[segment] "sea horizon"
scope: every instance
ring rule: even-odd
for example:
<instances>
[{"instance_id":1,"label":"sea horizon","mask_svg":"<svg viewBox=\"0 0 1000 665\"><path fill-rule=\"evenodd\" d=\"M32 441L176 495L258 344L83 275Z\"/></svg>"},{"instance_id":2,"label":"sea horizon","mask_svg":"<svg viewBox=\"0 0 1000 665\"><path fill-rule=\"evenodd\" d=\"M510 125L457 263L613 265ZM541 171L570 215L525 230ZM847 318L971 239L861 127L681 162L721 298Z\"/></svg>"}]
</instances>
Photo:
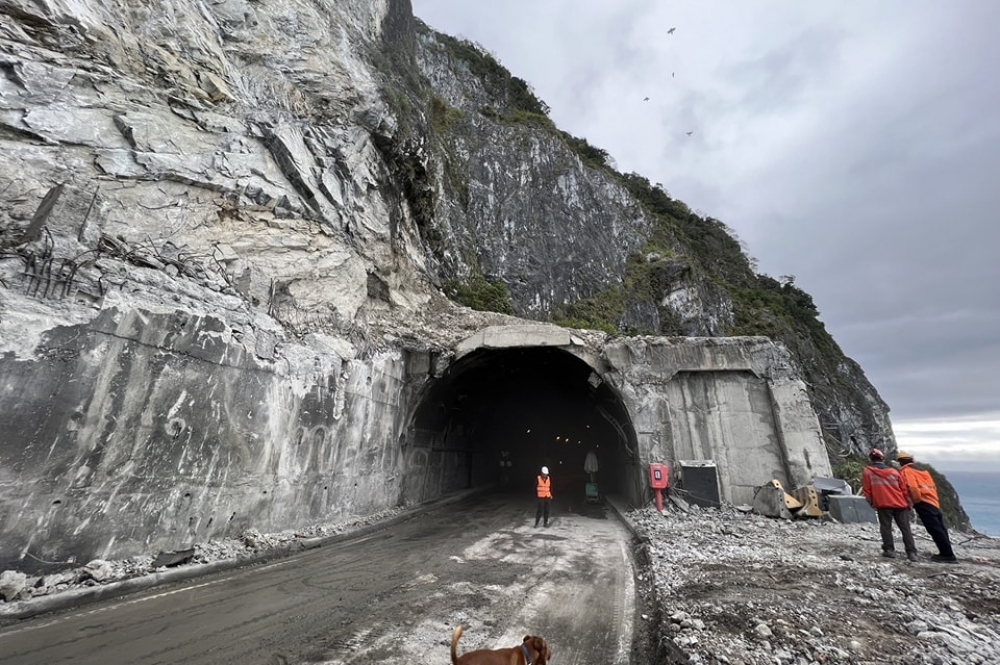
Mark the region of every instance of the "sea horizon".
<instances>
[{"instance_id":1,"label":"sea horizon","mask_svg":"<svg viewBox=\"0 0 1000 665\"><path fill-rule=\"evenodd\" d=\"M980 533L995 538L1000 538L1000 471L956 470L939 469L957 492L961 505L969 517L973 529Z\"/></svg>"}]
</instances>

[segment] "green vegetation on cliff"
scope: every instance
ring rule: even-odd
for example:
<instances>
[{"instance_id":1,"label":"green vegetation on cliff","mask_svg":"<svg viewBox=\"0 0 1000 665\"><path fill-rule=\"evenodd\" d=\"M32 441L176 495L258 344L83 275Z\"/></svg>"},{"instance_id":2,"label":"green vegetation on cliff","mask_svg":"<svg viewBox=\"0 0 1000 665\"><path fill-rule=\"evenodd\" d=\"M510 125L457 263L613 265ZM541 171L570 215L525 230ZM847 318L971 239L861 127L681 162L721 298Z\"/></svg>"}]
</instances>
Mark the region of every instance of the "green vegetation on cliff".
<instances>
[{"instance_id":1,"label":"green vegetation on cliff","mask_svg":"<svg viewBox=\"0 0 1000 665\"><path fill-rule=\"evenodd\" d=\"M506 285L502 282L489 280L481 275L476 275L466 280L450 280L444 284L444 293L453 300L463 305L479 311L489 311L512 315L514 311Z\"/></svg>"},{"instance_id":2,"label":"green vegetation on cliff","mask_svg":"<svg viewBox=\"0 0 1000 665\"><path fill-rule=\"evenodd\" d=\"M564 305L557 306L552 313L552 323L568 328L600 330L609 334L618 334L617 320L621 317L625 310L625 290L618 286L613 286L592 297Z\"/></svg>"},{"instance_id":3,"label":"green vegetation on cliff","mask_svg":"<svg viewBox=\"0 0 1000 665\"><path fill-rule=\"evenodd\" d=\"M437 33L436 37L445 48L452 59L465 63L470 73L482 82L487 92L495 98L503 100L511 113L518 112L547 117L550 109L545 103L538 99L526 81L510 74L491 54L472 42Z\"/></svg>"}]
</instances>

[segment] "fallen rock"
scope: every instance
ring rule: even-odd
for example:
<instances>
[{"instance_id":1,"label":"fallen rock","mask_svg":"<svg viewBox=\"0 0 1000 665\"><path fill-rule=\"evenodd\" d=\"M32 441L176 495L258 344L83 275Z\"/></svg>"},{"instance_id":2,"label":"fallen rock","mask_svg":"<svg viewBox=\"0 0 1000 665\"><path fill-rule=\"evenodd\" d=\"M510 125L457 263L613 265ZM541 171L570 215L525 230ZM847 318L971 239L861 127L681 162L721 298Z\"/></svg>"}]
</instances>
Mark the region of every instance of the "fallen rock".
<instances>
[{"instance_id":1,"label":"fallen rock","mask_svg":"<svg viewBox=\"0 0 1000 665\"><path fill-rule=\"evenodd\" d=\"M170 567L188 563L193 559L195 552L195 548L191 548L174 551L160 551L154 559L151 564L153 568L166 567Z\"/></svg>"},{"instance_id":2,"label":"fallen rock","mask_svg":"<svg viewBox=\"0 0 1000 665\"><path fill-rule=\"evenodd\" d=\"M110 563L103 560L97 559L91 561L83 567L82 571L84 579L89 579L99 583L109 581L113 576L113 569Z\"/></svg>"},{"instance_id":3,"label":"fallen rock","mask_svg":"<svg viewBox=\"0 0 1000 665\"><path fill-rule=\"evenodd\" d=\"M26 575L20 572L11 570L7 570L0 574L0 596L5 602L10 602L16 599L25 586L27 579Z\"/></svg>"},{"instance_id":4,"label":"fallen rock","mask_svg":"<svg viewBox=\"0 0 1000 665\"><path fill-rule=\"evenodd\" d=\"M61 585L65 585L72 584L78 581L79 577L78 573L74 571L63 571L42 576L38 581L37 586L41 588L46 588L55 587Z\"/></svg>"}]
</instances>

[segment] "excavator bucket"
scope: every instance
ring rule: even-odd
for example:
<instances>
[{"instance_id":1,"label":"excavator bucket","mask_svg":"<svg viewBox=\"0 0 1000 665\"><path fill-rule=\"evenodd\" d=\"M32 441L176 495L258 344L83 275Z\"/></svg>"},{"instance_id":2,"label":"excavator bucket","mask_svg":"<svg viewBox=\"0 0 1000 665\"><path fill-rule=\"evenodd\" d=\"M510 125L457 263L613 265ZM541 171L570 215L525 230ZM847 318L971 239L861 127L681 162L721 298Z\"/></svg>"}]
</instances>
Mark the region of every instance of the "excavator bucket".
<instances>
[{"instance_id":1,"label":"excavator bucket","mask_svg":"<svg viewBox=\"0 0 1000 665\"><path fill-rule=\"evenodd\" d=\"M775 479L758 488L754 496L753 507L754 511L760 514L771 517L780 517L786 519L792 519L794 513L802 509L802 503L796 498L785 492L780 482Z\"/></svg>"},{"instance_id":2,"label":"excavator bucket","mask_svg":"<svg viewBox=\"0 0 1000 665\"><path fill-rule=\"evenodd\" d=\"M800 517L820 517L824 514L820 504L820 496L813 484L793 489L791 495L799 502L801 507L797 514Z\"/></svg>"}]
</instances>

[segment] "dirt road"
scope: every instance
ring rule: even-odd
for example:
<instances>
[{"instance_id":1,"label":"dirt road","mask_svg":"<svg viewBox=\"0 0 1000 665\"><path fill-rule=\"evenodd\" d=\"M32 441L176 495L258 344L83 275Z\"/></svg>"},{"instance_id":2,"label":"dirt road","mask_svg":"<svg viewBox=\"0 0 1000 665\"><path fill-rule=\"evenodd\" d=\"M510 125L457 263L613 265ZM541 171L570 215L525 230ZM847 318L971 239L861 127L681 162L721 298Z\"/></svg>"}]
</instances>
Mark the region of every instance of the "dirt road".
<instances>
[{"instance_id":1,"label":"dirt road","mask_svg":"<svg viewBox=\"0 0 1000 665\"><path fill-rule=\"evenodd\" d=\"M260 566L239 570L92 606L61 615L37 618L0 630L0 651L6 664L103 663L183 663L187 665L233 663L387 663L400 664L447 663L451 629L460 622L467 626L459 651L517 645L528 632L548 638L558 664L630 663L635 615L633 574L628 532L604 506L556 504L549 528L533 528L533 502L530 496L480 495L442 506L387 529Z\"/></svg>"}]
</instances>

